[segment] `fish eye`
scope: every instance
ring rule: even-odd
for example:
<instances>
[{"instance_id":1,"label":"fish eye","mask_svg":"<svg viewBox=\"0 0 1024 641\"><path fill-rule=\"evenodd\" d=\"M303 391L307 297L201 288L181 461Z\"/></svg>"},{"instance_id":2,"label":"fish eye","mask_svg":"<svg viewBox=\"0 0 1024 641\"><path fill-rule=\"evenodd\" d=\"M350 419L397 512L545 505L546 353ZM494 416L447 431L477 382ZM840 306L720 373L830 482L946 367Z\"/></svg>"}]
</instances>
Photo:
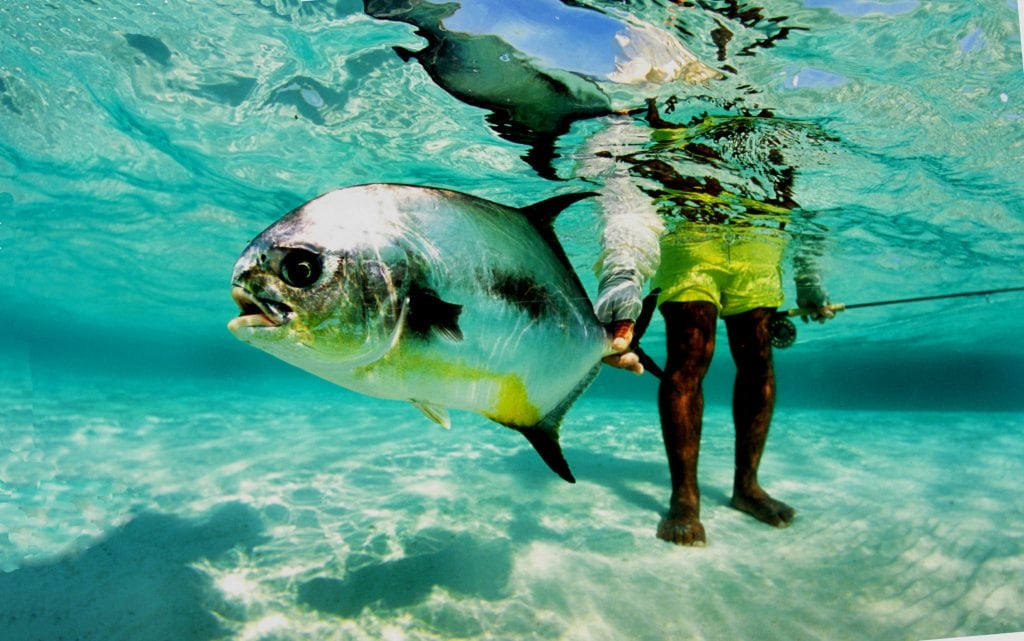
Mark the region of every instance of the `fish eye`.
<instances>
[{"instance_id":1,"label":"fish eye","mask_svg":"<svg viewBox=\"0 0 1024 641\"><path fill-rule=\"evenodd\" d=\"M304 249L293 249L288 252L281 261L279 270L282 280L290 286L300 288L309 287L319 279L322 273L322 263L319 255Z\"/></svg>"}]
</instances>

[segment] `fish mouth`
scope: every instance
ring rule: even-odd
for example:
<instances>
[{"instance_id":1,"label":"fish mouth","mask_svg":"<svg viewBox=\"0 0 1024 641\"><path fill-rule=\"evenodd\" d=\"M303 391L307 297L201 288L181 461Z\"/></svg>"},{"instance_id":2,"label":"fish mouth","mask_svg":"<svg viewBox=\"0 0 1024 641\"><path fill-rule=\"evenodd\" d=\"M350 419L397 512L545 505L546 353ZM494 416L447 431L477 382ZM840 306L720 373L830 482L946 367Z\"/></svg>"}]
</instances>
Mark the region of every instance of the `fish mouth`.
<instances>
[{"instance_id":1,"label":"fish mouth","mask_svg":"<svg viewBox=\"0 0 1024 641\"><path fill-rule=\"evenodd\" d=\"M229 322L228 329L233 332L242 328L259 329L273 329L282 327L290 321L294 314L293 309L285 303L263 296L256 296L240 286L235 285L232 290L232 297L240 309L240 314Z\"/></svg>"}]
</instances>

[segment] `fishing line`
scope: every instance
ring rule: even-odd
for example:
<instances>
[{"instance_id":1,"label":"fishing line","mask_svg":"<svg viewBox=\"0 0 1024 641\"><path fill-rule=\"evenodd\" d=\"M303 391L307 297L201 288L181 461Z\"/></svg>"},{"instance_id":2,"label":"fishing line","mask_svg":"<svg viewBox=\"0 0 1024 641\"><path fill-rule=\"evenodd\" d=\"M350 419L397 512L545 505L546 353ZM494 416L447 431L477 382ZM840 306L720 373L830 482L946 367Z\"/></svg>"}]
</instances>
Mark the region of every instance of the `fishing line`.
<instances>
[{"instance_id":1,"label":"fishing line","mask_svg":"<svg viewBox=\"0 0 1024 641\"><path fill-rule=\"evenodd\" d=\"M910 303L968 297L986 296L1004 293L1024 291L1024 287L1012 287L996 289L925 296L890 300L850 304L834 304L826 305L825 309L834 312L860 308L905 304ZM779 312L773 317L769 327L771 333L773 346L777 348L785 348L791 346L796 340L796 325L788 318L794 316L806 317L816 313L817 309L805 308L796 308Z\"/></svg>"},{"instance_id":2,"label":"fishing line","mask_svg":"<svg viewBox=\"0 0 1024 641\"><path fill-rule=\"evenodd\" d=\"M1019 24L1019 34L1021 42L1022 63L1022 67L1024 67L1024 0L1017 0L1017 8Z\"/></svg>"},{"instance_id":3,"label":"fishing line","mask_svg":"<svg viewBox=\"0 0 1024 641\"><path fill-rule=\"evenodd\" d=\"M824 307L830 311L837 312L853 309L968 297L988 296L998 294L1024 291L1024 286L936 295L850 304L831 304ZM658 291L653 291L643 300L643 308L635 326L633 340L630 350L637 354L645 370L660 380L664 377L664 372L649 355L645 353L639 344L651 321L656 305ZM794 344L797 336L797 327L789 318L795 316L805 317L816 313L817 309L803 308L795 308L776 313L769 325L772 345L776 348L785 348Z\"/></svg>"},{"instance_id":4,"label":"fishing line","mask_svg":"<svg viewBox=\"0 0 1024 641\"><path fill-rule=\"evenodd\" d=\"M664 372L657 363L641 348L639 344L651 321L655 310L660 289L654 289L642 300L642 308L634 327L634 334L630 350L637 354L639 360L645 371L650 373L659 380L663 379Z\"/></svg>"}]
</instances>

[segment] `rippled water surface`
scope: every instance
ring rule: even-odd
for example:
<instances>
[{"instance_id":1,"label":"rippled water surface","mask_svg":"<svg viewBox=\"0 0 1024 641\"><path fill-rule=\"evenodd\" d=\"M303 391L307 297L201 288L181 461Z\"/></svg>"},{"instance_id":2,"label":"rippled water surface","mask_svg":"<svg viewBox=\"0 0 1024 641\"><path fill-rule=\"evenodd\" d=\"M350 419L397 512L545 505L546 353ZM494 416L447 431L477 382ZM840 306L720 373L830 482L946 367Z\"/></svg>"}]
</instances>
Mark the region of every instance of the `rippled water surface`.
<instances>
[{"instance_id":1,"label":"rippled water surface","mask_svg":"<svg viewBox=\"0 0 1024 641\"><path fill-rule=\"evenodd\" d=\"M1021 476L1024 471L1024 295L1016 293L851 310L824 326L802 326L796 346L777 353L781 395L762 475L800 514L789 530L774 531L727 508L732 459L728 354L719 353L707 384L708 407L701 469L708 548L680 550L653 537L669 490L651 381L606 371L567 416L562 440L580 483L570 487L549 474L519 436L460 412L445 433L405 404L380 402L331 387L236 342L223 326L237 311L228 293L232 264L249 239L294 206L335 187L386 180L449 187L518 206L590 186L574 176L574 157L600 126L583 119L558 138L552 165L560 180L541 177L523 158L528 148L491 128L486 110L457 100L393 49L423 46L411 25L366 16L361 3L349 1L81 2L0 4L0 278L5 310L0 352L0 639L920 639L1024 630ZM581 4L631 14L668 29L723 79L681 91L673 121L769 112L799 132L822 132L814 144L790 144L791 200L825 232L824 277L834 301L857 303L1024 285L1024 73L1016 3L832 0L673 3L651 0ZM596 251L592 204L582 202L559 219L557 231L590 290ZM656 320L645 342L657 358L664 332Z\"/></svg>"}]
</instances>

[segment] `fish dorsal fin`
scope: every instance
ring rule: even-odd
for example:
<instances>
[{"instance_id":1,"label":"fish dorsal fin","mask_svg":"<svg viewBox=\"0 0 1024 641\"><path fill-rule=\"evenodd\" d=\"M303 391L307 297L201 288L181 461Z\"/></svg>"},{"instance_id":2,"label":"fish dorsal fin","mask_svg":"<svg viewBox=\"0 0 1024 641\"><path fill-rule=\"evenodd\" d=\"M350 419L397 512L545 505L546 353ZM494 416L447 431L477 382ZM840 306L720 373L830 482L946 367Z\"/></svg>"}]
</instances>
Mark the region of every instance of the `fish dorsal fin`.
<instances>
[{"instance_id":1,"label":"fish dorsal fin","mask_svg":"<svg viewBox=\"0 0 1024 641\"><path fill-rule=\"evenodd\" d=\"M569 272L578 286L581 293L586 291L579 279L575 269L554 232L553 224L558 215L564 210L573 204L586 198L597 196L597 192L581 192L556 196L518 210L534 225L540 235Z\"/></svg>"},{"instance_id":2,"label":"fish dorsal fin","mask_svg":"<svg viewBox=\"0 0 1024 641\"><path fill-rule=\"evenodd\" d=\"M406 326L410 333L420 338L428 338L432 332L436 332L448 339L454 341L463 341L463 335L458 323L463 306L444 301L431 289L413 286L409 293L406 304Z\"/></svg>"},{"instance_id":3,"label":"fish dorsal fin","mask_svg":"<svg viewBox=\"0 0 1024 641\"><path fill-rule=\"evenodd\" d=\"M447 430L451 430L451 422L449 414L446 408L430 402L412 399L411 403L431 420L440 425Z\"/></svg>"},{"instance_id":4,"label":"fish dorsal fin","mask_svg":"<svg viewBox=\"0 0 1024 641\"><path fill-rule=\"evenodd\" d=\"M418 52L409 49L405 47L397 46L392 48L402 61L407 63L410 59L415 59Z\"/></svg>"},{"instance_id":5,"label":"fish dorsal fin","mask_svg":"<svg viewBox=\"0 0 1024 641\"><path fill-rule=\"evenodd\" d=\"M592 368L569 394L554 408L535 425L526 427L518 426L511 426L522 434L531 444L547 465L563 479L570 483L575 483L575 479L561 449L559 438L559 430L562 420L569 409L579 397L589 386L596 377L602 365L599 363Z\"/></svg>"},{"instance_id":6,"label":"fish dorsal fin","mask_svg":"<svg viewBox=\"0 0 1024 641\"><path fill-rule=\"evenodd\" d=\"M587 198L597 196L597 192L580 192L555 196L522 208L519 211L538 227L551 227L559 214L573 204Z\"/></svg>"}]
</instances>

